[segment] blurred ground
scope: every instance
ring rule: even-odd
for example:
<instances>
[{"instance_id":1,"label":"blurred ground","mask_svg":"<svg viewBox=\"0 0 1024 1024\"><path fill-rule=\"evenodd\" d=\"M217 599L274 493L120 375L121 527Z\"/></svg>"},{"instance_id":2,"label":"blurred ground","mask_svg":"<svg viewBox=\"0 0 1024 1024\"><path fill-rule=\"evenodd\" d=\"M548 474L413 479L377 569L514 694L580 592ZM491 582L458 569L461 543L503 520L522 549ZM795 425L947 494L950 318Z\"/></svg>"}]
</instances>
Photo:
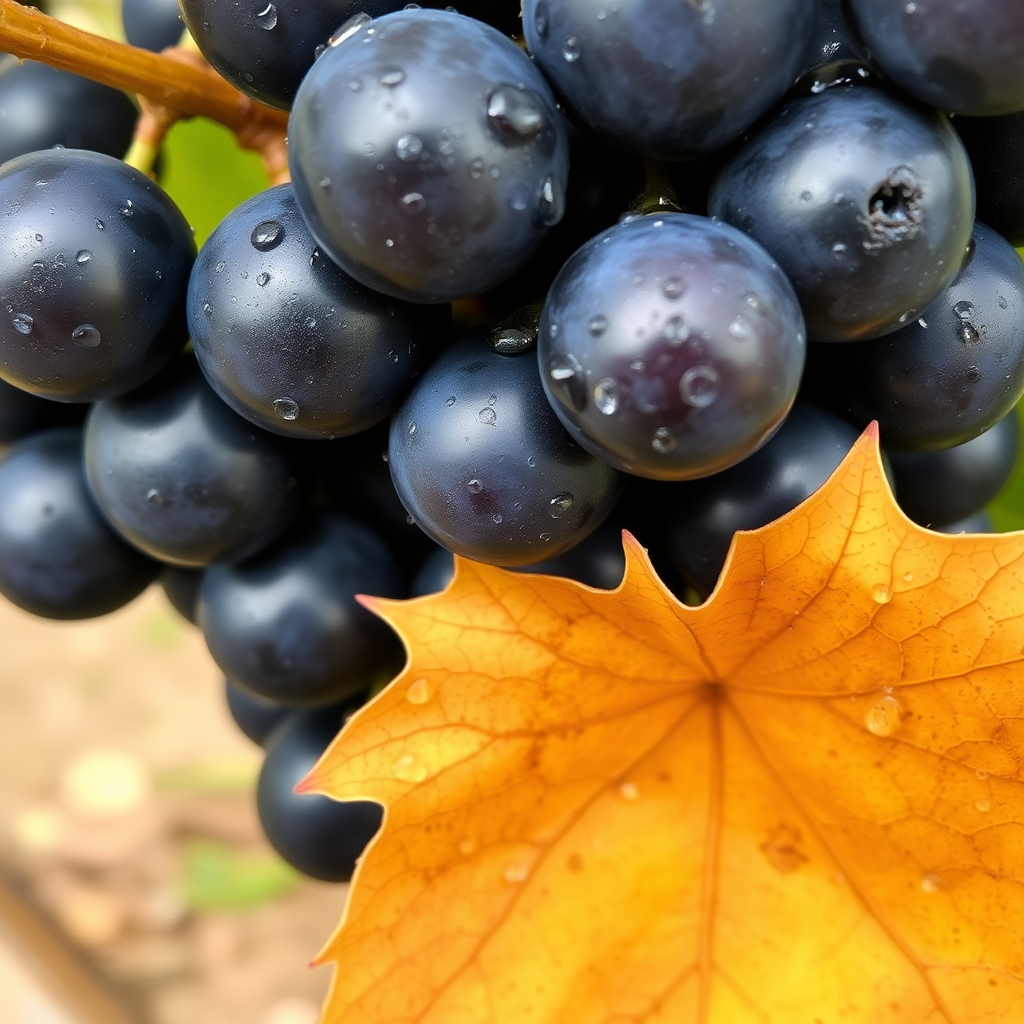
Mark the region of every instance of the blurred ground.
<instances>
[{"instance_id":1,"label":"blurred ground","mask_svg":"<svg viewBox=\"0 0 1024 1024\"><path fill-rule=\"evenodd\" d=\"M16 889L40 907L89 962L121 995L139 1024L312 1024L330 974L306 966L340 918L345 888L300 880L268 850L255 817L252 788L261 752L235 729L224 705L220 678L197 631L173 612L155 588L125 610L88 623L49 623L0 602L0 871L12 878ZM0 926L0 1020L5 1024L66 1024L45 1007L40 995L16 989L17 942L5 941Z\"/></svg>"}]
</instances>

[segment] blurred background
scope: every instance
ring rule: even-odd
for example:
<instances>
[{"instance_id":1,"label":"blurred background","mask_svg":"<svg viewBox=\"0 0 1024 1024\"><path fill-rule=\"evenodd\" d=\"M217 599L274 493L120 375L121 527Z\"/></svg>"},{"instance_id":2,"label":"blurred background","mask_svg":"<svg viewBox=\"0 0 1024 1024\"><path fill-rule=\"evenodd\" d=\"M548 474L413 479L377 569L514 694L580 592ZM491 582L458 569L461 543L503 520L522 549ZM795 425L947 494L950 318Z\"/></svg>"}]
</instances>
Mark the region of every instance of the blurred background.
<instances>
[{"instance_id":1,"label":"blurred background","mask_svg":"<svg viewBox=\"0 0 1024 1024\"><path fill-rule=\"evenodd\" d=\"M254 810L254 786L262 752L235 727L224 702L222 679L209 657L199 632L173 610L157 586L119 613L84 623L55 623L36 618L0 600L0 1023L5 1024L313 1024L329 981L329 969L311 970L307 965L339 921L347 887L305 880L281 861L263 839ZM259 157L239 149L229 131L198 119L174 127L161 154L161 182L189 218L200 244L229 210L268 184ZM123 39L119 0L49 0L47 12L88 31Z\"/></svg>"}]
</instances>

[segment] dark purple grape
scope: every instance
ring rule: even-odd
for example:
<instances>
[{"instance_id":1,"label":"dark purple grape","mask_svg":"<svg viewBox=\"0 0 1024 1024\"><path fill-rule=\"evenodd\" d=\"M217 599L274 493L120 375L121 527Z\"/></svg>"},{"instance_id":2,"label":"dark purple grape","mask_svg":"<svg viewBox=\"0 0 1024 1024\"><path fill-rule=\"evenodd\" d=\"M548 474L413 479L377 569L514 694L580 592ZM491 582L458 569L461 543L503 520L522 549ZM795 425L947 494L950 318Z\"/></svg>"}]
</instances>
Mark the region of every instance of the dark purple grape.
<instances>
[{"instance_id":1,"label":"dark purple grape","mask_svg":"<svg viewBox=\"0 0 1024 1024\"><path fill-rule=\"evenodd\" d=\"M131 45L158 52L178 44L184 32L178 0L122 0L122 20L126 39Z\"/></svg>"},{"instance_id":2,"label":"dark purple grape","mask_svg":"<svg viewBox=\"0 0 1024 1024\"><path fill-rule=\"evenodd\" d=\"M318 49L326 45L330 36L354 13L351 0L244 0L180 0L182 19L204 56L215 69L242 92L272 107L289 109L300 83L314 62Z\"/></svg>"},{"instance_id":3,"label":"dark purple grape","mask_svg":"<svg viewBox=\"0 0 1024 1024\"><path fill-rule=\"evenodd\" d=\"M191 359L186 359L141 390L95 404L87 422L85 449L86 470L92 494L109 523L132 544L161 561L187 567L246 558L268 545L287 527L296 510L298 494L286 443L243 420L221 401L203 379Z\"/></svg>"},{"instance_id":4,"label":"dark purple grape","mask_svg":"<svg viewBox=\"0 0 1024 1024\"><path fill-rule=\"evenodd\" d=\"M1015 250L991 229L977 223L968 259L956 279L905 328L886 337L849 345L810 345L803 389L808 398L850 419L860 428L878 419L883 446L892 451L929 451L960 445L990 428L1010 410L1024 392L1024 266Z\"/></svg>"},{"instance_id":5,"label":"dark purple grape","mask_svg":"<svg viewBox=\"0 0 1024 1024\"><path fill-rule=\"evenodd\" d=\"M798 78L813 80L821 69L835 66L839 63L858 65L864 63L861 48L847 18L844 0L818 0L816 20L811 42L807 50L803 66Z\"/></svg>"},{"instance_id":6,"label":"dark purple grape","mask_svg":"<svg viewBox=\"0 0 1024 1024\"><path fill-rule=\"evenodd\" d=\"M756 450L778 426L793 402L803 365L805 345L803 319L792 287L768 254L753 240L727 225L682 213L631 218L594 238L570 259L551 288L541 319L538 348L544 388L559 417L582 445L621 470L659 480L690 479L721 471Z\"/></svg>"},{"instance_id":7,"label":"dark purple grape","mask_svg":"<svg viewBox=\"0 0 1024 1024\"><path fill-rule=\"evenodd\" d=\"M224 683L226 705L235 723L245 736L260 746L264 746L273 730L294 711L280 704L275 704L257 697L225 678Z\"/></svg>"},{"instance_id":8,"label":"dark purple grape","mask_svg":"<svg viewBox=\"0 0 1024 1024\"><path fill-rule=\"evenodd\" d=\"M350 878L366 845L379 829L383 815L381 805L367 801L338 802L321 795L295 793L294 788L308 773L340 730L345 714L335 708L321 712L292 714L269 735L266 746L266 756L257 785L257 807L261 824L271 844L283 858L300 872L323 881L340 882Z\"/></svg>"},{"instance_id":9,"label":"dark purple grape","mask_svg":"<svg viewBox=\"0 0 1024 1024\"><path fill-rule=\"evenodd\" d=\"M1024 246L1024 112L999 117L983 118L955 117L952 122L965 146L972 163L977 193L977 218L998 232L1015 246Z\"/></svg>"},{"instance_id":10,"label":"dark purple grape","mask_svg":"<svg viewBox=\"0 0 1024 1024\"><path fill-rule=\"evenodd\" d=\"M111 156L80 150L47 150L12 159L0 168L0 207L3 211L3 232L0 236L0 378L34 394L64 401L94 401L125 393L154 375L185 343L184 300L195 248L190 226L169 197L146 176Z\"/></svg>"},{"instance_id":11,"label":"dark purple grape","mask_svg":"<svg viewBox=\"0 0 1024 1024\"><path fill-rule=\"evenodd\" d=\"M62 429L34 435L13 445L0 462L0 592L18 606L36 615L56 619L82 619L106 614L128 603L144 590L156 576L160 566L137 552L115 535L97 511L89 495L82 467L82 438L80 430Z\"/></svg>"},{"instance_id":12,"label":"dark purple grape","mask_svg":"<svg viewBox=\"0 0 1024 1024\"><path fill-rule=\"evenodd\" d=\"M892 467L897 502L908 517L921 525L937 528L971 517L989 503L1009 480L1017 460L1020 444L1020 426L1016 411L1012 410L987 431L961 445L935 452L913 453L890 452L888 456Z\"/></svg>"},{"instance_id":13,"label":"dark purple grape","mask_svg":"<svg viewBox=\"0 0 1024 1024\"><path fill-rule=\"evenodd\" d=\"M427 309L384 297L353 280L322 254L298 212L291 185L282 185L258 194L228 214L204 245L192 270L188 295L188 317L194 349L202 371L222 399L245 418L274 433L307 438L332 438L362 431L391 415L451 323L449 308Z\"/></svg>"},{"instance_id":14,"label":"dark purple grape","mask_svg":"<svg viewBox=\"0 0 1024 1024\"><path fill-rule=\"evenodd\" d=\"M6 54L0 62L0 163L36 151L61 146L65 148L93 150L117 158L122 158L130 146L138 117L137 108L124 93L86 78L33 61L19 61Z\"/></svg>"},{"instance_id":15,"label":"dark purple grape","mask_svg":"<svg viewBox=\"0 0 1024 1024\"><path fill-rule=\"evenodd\" d=\"M613 469L586 452L570 438L546 402L533 353L505 356L476 340L454 345L432 365L392 420L388 461L399 497L419 526L443 547L479 561L513 567L550 558L570 548L598 526L612 508L622 485Z\"/></svg>"},{"instance_id":16,"label":"dark purple grape","mask_svg":"<svg viewBox=\"0 0 1024 1024\"><path fill-rule=\"evenodd\" d=\"M365 285L396 297L422 303L442 303L492 288L524 263L563 211L568 147L561 119L548 85L523 51L493 28L453 13L418 9L402 11L358 27L324 52L302 84L289 121L290 166L299 208L320 245L344 270Z\"/></svg>"},{"instance_id":17,"label":"dark purple grape","mask_svg":"<svg viewBox=\"0 0 1024 1024\"><path fill-rule=\"evenodd\" d=\"M198 601L198 594L202 576L201 571L171 566L162 570L158 580L170 604L181 616L193 625L197 625Z\"/></svg>"},{"instance_id":18,"label":"dark purple grape","mask_svg":"<svg viewBox=\"0 0 1024 1024\"><path fill-rule=\"evenodd\" d=\"M326 705L364 691L393 674L402 661L401 644L386 624L356 603L356 594L390 597L404 596L399 571L383 542L368 527L342 516L322 512L303 519L276 545L239 565L214 565L205 572L200 592L199 622L214 660L232 681L255 695L292 707Z\"/></svg>"},{"instance_id":19,"label":"dark purple grape","mask_svg":"<svg viewBox=\"0 0 1024 1024\"><path fill-rule=\"evenodd\" d=\"M641 0L620 4L591 0L523 0L523 30L531 54L576 115L590 128L619 146L664 159L678 159L718 148L742 133L783 94L796 78L812 36L818 0L701 0L686 2Z\"/></svg>"},{"instance_id":20,"label":"dark purple grape","mask_svg":"<svg viewBox=\"0 0 1024 1024\"><path fill-rule=\"evenodd\" d=\"M932 106L948 112L988 116L1024 110L1024 6L1014 0L920 0L911 3L893 0L849 0L850 13L872 60L896 85Z\"/></svg>"},{"instance_id":21,"label":"dark purple grape","mask_svg":"<svg viewBox=\"0 0 1024 1024\"><path fill-rule=\"evenodd\" d=\"M973 182L967 155L945 117L910 105L880 89L867 86L839 86L792 99L725 166L713 186L709 208L713 216L741 228L766 247L786 272L800 297L810 340L846 341L881 336L909 322L948 285L959 269L974 220Z\"/></svg>"},{"instance_id":22,"label":"dark purple grape","mask_svg":"<svg viewBox=\"0 0 1024 1024\"><path fill-rule=\"evenodd\" d=\"M700 480L666 486L660 498L664 508L664 534L668 553L686 581L703 595L709 594L716 585L735 531L757 529L789 512L816 491L834 471L859 437L856 430L839 418L803 403L796 403L777 433L759 451L728 471Z\"/></svg>"}]
</instances>

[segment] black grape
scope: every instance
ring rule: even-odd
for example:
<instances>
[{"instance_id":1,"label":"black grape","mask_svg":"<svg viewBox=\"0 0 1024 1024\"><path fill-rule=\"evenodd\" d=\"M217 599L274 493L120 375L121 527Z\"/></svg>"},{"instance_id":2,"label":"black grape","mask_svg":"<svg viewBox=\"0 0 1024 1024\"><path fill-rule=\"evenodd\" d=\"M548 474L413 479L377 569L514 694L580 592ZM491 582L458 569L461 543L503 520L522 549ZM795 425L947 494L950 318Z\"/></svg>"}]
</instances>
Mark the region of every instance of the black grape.
<instances>
[{"instance_id":1,"label":"black grape","mask_svg":"<svg viewBox=\"0 0 1024 1024\"><path fill-rule=\"evenodd\" d=\"M688 583L704 596L714 590L735 531L759 528L797 507L825 482L858 439L855 428L824 411L797 402L776 434L756 453L727 471L698 481L677 484L665 488L660 498L664 512L664 533L667 552Z\"/></svg>"},{"instance_id":2,"label":"black grape","mask_svg":"<svg viewBox=\"0 0 1024 1024\"><path fill-rule=\"evenodd\" d=\"M1007 114L1024 109L1024 6L1015 0L919 0L915 3L892 0L848 0L850 12L873 62L902 89L930 105L945 111L978 116Z\"/></svg>"},{"instance_id":3,"label":"black grape","mask_svg":"<svg viewBox=\"0 0 1024 1024\"><path fill-rule=\"evenodd\" d=\"M226 705L235 723L246 737L258 745L263 746L276 726L294 712L284 706L266 701L255 696L226 678L224 681Z\"/></svg>"},{"instance_id":4,"label":"black grape","mask_svg":"<svg viewBox=\"0 0 1024 1024\"><path fill-rule=\"evenodd\" d=\"M294 793L294 788L308 773L339 731L344 721L344 712L333 709L320 712L292 714L271 733L266 744L266 756L257 784L257 807L261 824L271 844L286 861L302 873L329 882L341 882L350 878L366 845L379 829L384 814L379 804L367 801L336 802L322 795Z\"/></svg>"},{"instance_id":5,"label":"black grape","mask_svg":"<svg viewBox=\"0 0 1024 1024\"><path fill-rule=\"evenodd\" d=\"M708 208L713 216L741 228L761 243L781 265L800 297L810 340L846 341L881 336L911 322L948 284L959 270L974 220L974 189L968 157L946 118L896 98L876 87L842 85L789 100L725 166L714 183Z\"/></svg>"},{"instance_id":6,"label":"black grape","mask_svg":"<svg viewBox=\"0 0 1024 1024\"><path fill-rule=\"evenodd\" d=\"M384 297L355 281L322 254L298 212L291 185L283 185L257 194L228 214L204 245L190 275L188 315L192 341L201 368L214 389L236 412L269 431L303 438L332 438L360 432L387 417L396 408L450 323L449 308L427 309Z\"/></svg>"},{"instance_id":7,"label":"black grape","mask_svg":"<svg viewBox=\"0 0 1024 1024\"><path fill-rule=\"evenodd\" d=\"M354 520L331 513L318 513L300 521L281 541L248 561L235 565L214 565L205 572L200 592L199 621L212 656L220 668L235 683L264 698L294 707L324 705L346 698L391 677L402 661L402 649L390 628L355 601L357 593L393 598L403 596L400 573L386 547L373 531Z\"/></svg>"},{"instance_id":8,"label":"black grape","mask_svg":"<svg viewBox=\"0 0 1024 1024\"><path fill-rule=\"evenodd\" d=\"M804 360L804 320L791 285L768 254L755 242L732 227L692 215L666 214L630 218L592 239L567 262L549 292L541 320L538 351L545 390L558 416L582 445L621 470L658 480L689 479L717 472L749 455L777 428L794 399Z\"/></svg>"},{"instance_id":9,"label":"black grape","mask_svg":"<svg viewBox=\"0 0 1024 1024\"><path fill-rule=\"evenodd\" d=\"M184 31L178 0L122 0L122 19L126 39L131 45L158 52L179 43Z\"/></svg>"},{"instance_id":10,"label":"black grape","mask_svg":"<svg viewBox=\"0 0 1024 1024\"><path fill-rule=\"evenodd\" d=\"M180 566L203 566L215 561L244 559L266 546L287 527L297 509L298 491L285 442L245 421L224 404L208 386L191 359L187 358L145 387L121 397L97 403L89 415L86 432L85 459L90 488L102 512L119 533L150 556Z\"/></svg>"},{"instance_id":11,"label":"black grape","mask_svg":"<svg viewBox=\"0 0 1024 1024\"><path fill-rule=\"evenodd\" d=\"M117 158L122 158L130 146L138 115L136 107L124 93L83 77L31 61L22 62L5 55L0 62L0 163L31 152L61 146L70 149L94 150Z\"/></svg>"},{"instance_id":12,"label":"black grape","mask_svg":"<svg viewBox=\"0 0 1024 1024\"><path fill-rule=\"evenodd\" d=\"M33 393L57 400L82 402L122 395L154 375L185 342L184 301L195 245L189 224L170 198L146 176L112 157L82 150L49 150L18 157L0 167L0 207L4 211L0 250L0 378Z\"/></svg>"},{"instance_id":13,"label":"black grape","mask_svg":"<svg viewBox=\"0 0 1024 1024\"><path fill-rule=\"evenodd\" d=\"M82 466L82 438L80 430L60 429L34 435L13 445L0 462L0 592L16 605L40 616L56 619L82 619L107 614L132 600L150 584L159 570L159 564L149 560L118 538L98 513L88 493Z\"/></svg>"},{"instance_id":14,"label":"black grape","mask_svg":"<svg viewBox=\"0 0 1024 1024\"><path fill-rule=\"evenodd\" d=\"M939 528L973 516L992 500L1010 478L1018 456L1020 444L1020 426L1016 411L1012 410L987 431L961 445L935 452L913 453L890 452L888 456L892 468L897 502L906 515L921 525Z\"/></svg>"},{"instance_id":15,"label":"black grape","mask_svg":"<svg viewBox=\"0 0 1024 1024\"><path fill-rule=\"evenodd\" d=\"M595 4L593 0L523 0L523 30L531 54L576 115L594 131L622 147L665 159L677 159L710 151L738 136L780 97L795 79L812 36L818 0L716 0L712 2L666 2L662 0L635 0L627 4Z\"/></svg>"},{"instance_id":16,"label":"black grape","mask_svg":"<svg viewBox=\"0 0 1024 1024\"><path fill-rule=\"evenodd\" d=\"M347 273L371 288L412 302L440 303L475 294L497 284L524 263L563 212L568 146L561 118L547 82L522 51L496 29L452 12L415 9L397 12L361 26L326 50L302 83L289 120L289 160L298 206L320 245Z\"/></svg>"},{"instance_id":17,"label":"black grape","mask_svg":"<svg viewBox=\"0 0 1024 1024\"><path fill-rule=\"evenodd\" d=\"M193 625L197 625L198 595L202 575L200 570L192 570L170 565L161 572L158 580L170 604L180 615Z\"/></svg>"},{"instance_id":18,"label":"black grape","mask_svg":"<svg viewBox=\"0 0 1024 1024\"><path fill-rule=\"evenodd\" d=\"M536 562L567 550L598 526L612 508L622 483L612 469L573 442L545 401L533 352L506 357L476 339L454 345L431 366L392 420L388 459L396 491L417 524L442 546L479 561L509 566Z\"/></svg>"},{"instance_id":19,"label":"black grape","mask_svg":"<svg viewBox=\"0 0 1024 1024\"><path fill-rule=\"evenodd\" d=\"M317 51L352 13L352 0L255 0L243 4L237 0L180 0L182 18L203 55L218 72L244 93L272 107L288 110L303 77L314 62Z\"/></svg>"},{"instance_id":20,"label":"black grape","mask_svg":"<svg viewBox=\"0 0 1024 1024\"><path fill-rule=\"evenodd\" d=\"M991 229L977 223L967 258L955 280L905 328L886 337L844 345L810 345L803 389L808 398L850 419L860 428L875 419L879 421L883 448L893 451L929 451L960 445L986 430L1002 418L1024 393L1024 265L1015 250Z\"/></svg>"}]
</instances>

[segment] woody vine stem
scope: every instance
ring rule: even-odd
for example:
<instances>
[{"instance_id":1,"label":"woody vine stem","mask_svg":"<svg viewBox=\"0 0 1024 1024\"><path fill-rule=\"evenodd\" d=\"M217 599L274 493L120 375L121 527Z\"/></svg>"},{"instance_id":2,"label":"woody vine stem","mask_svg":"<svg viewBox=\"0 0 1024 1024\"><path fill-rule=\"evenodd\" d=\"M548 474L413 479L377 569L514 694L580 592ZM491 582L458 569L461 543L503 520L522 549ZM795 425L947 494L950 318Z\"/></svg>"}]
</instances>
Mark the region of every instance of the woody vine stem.
<instances>
[{"instance_id":1,"label":"woody vine stem","mask_svg":"<svg viewBox=\"0 0 1024 1024\"><path fill-rule=\"evenodd\" d=\"M212 69L198 53L178 46L157 54L77 29L13 0L0 0L0 51L69 71L137 95L142 112L128 162L147 173L168 130L176 121L202 115L232 130L241 146L261 153L272 183L288 181L286 145L287 113L267 107L239 92Z\"/></svg>"}]
</instances>

